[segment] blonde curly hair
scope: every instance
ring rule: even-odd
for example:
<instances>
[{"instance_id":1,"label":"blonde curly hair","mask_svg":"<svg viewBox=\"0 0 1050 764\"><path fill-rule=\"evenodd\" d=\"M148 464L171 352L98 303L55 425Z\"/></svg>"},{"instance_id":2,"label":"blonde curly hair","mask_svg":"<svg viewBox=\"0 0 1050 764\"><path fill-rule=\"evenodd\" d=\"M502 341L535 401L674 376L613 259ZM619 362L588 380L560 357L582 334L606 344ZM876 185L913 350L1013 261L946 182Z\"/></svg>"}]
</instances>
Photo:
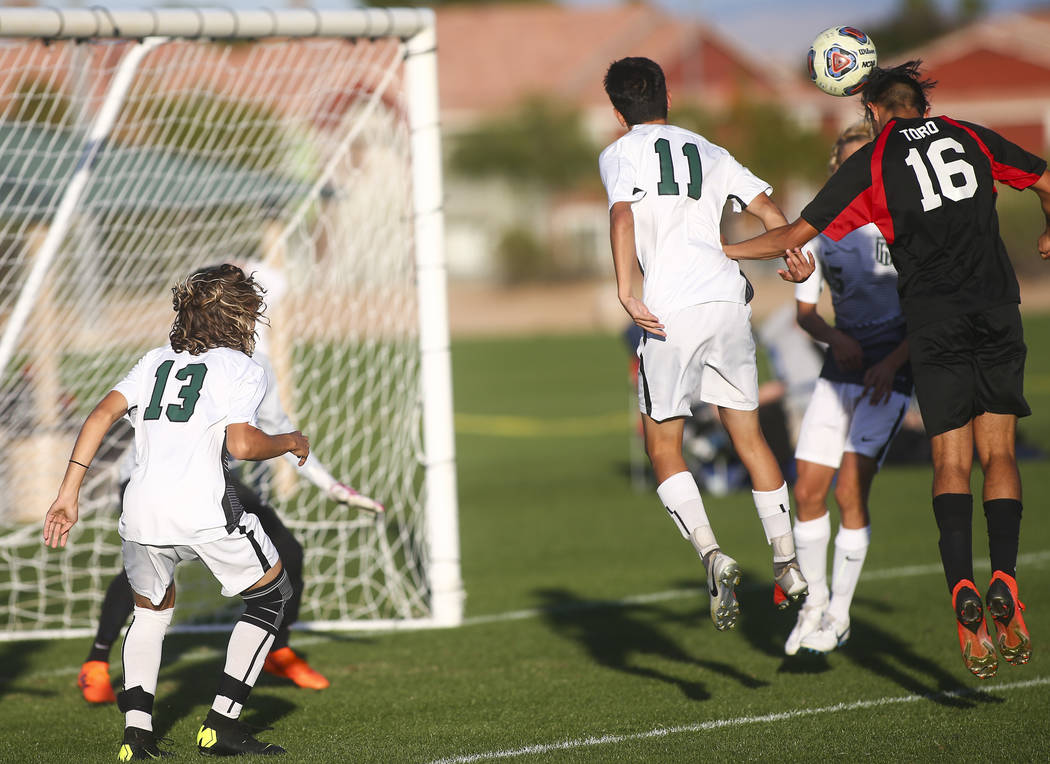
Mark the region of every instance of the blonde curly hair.
<instances>
[{"instance_id":1,"label":"blonde curly hair","mask_svg":"<svg viewBox=\"0 0 1050 764\"><path fill-rule=\"evenodd\" d=\"M837 138L830 155L828 166L828 175L833 175L838 169L842 162L840 158L842 150L847 144L857 141L867 143L875 138L871 124L865 120L853 124L844 129Z\"/></svg>"},{"instance_id":2,"label":"blonde curly hair","mask_svg":"<svg viewBox=\"0 0 1050 764\"><path fill-rule=\"evenodd\" d=\"M257 321L265 321L263 296L265 290L239 267L228 263L198 270L173 287L173 308L177 314L169 335L173 350L198 355L212 348L228 347L252 356L256 342L255 326Z\"/></svg>"}]
</instances>

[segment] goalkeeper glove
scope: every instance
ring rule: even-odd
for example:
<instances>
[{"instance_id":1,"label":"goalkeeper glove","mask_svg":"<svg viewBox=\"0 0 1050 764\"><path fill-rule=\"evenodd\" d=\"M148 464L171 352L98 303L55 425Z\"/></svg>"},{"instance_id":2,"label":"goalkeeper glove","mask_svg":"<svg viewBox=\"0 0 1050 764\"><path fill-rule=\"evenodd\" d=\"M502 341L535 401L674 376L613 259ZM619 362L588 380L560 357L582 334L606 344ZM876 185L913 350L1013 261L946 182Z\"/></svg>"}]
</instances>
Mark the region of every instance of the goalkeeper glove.
<instances>
[{"instance_id":1,"label":"goalkeeper glove","mask_svg":"<svg viewBox=\"0 0 1050 764\"><path fill-rule=\"evenodd\" d=\"M375 500L365 495L358 492L349 486L342 483L336 482L328 489L328 495L332 500L350 507L357 508L378 514L385 512L385 507Z\"/></svg>"}]
</instances>

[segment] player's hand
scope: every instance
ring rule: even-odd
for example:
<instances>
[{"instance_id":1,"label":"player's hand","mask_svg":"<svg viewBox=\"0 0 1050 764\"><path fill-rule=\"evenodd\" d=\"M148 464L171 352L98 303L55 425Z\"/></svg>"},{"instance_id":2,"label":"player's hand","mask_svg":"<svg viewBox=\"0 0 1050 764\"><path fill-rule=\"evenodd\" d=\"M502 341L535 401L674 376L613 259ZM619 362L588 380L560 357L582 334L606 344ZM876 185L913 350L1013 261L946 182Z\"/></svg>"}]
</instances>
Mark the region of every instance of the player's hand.
<instances>
[{"instance_id":1,"label":"player's hand","mask_svg":"<svg viewBox=\"0 0 1050 764\"><path fill-rule=\"evenodd\" d=\"M783 280L794 283L804 282L815 270L815 261L813 255L800 249L785 250L784 261L787 268L778 270L778 274Z\"/></svg>"},{"instance_id":2,"label":"player's hand","mask_svg":"<svg viewBox=\"0 0 1050 764\"><path fill-rule=\"evenodd\" d=\"M346 506L360 509L378 514L385 512L385 507L374 499L358 492L346 484L340 483L335 483L328 489L328 494L331 499Z\"/></svg>"},{"instance_id":3,"label":"player's hand","mask_svg":"<svg viewBox=\"0 0 1050 764\"><path fill-rule=\"evenodd\" d=\"M893 387L893 383L896 372L896 368L890 363L883 361L874 365L866 371L863 378L864 388L861 399L868 395L870 390L870 400L873 405L878 405L885 402L889 402Z\"/></svg>"},{"instance_id":4,"label":"player's hand","mask_svg":"<svg viewBox=\"0 0 1050 764\"><path fill-rule=\"evenodd\" d=\"M830 343L832 354L839 368L846 371L861 369L863 362L863 351L861 345L852 337L840 331L836 331Z\"/></svg>"},{"instance_id":5,"label":"player's hand","mask_svg":"<svg viewBox=\"0 0 1050 764\"><path fill-rule=\"evenodd\" d=\"M66 546L69 531L78 520L78 502L76 498L67 498L60 495L51 506L44 519L43 538L45 545L55 548Z\"/></svg>"},{"instance_id":6,"label":"player's hand","mask_svg":"<svg viewBox=\"0 0 1050 764\"><path fill-rule=\"evenodd\" d=\"M666 337L664 330L664 326L655 315L651 313L645 305L638 299L632 296L620 301L624 308L631 317L635 324L647 332L657 336Z\"/></svg>"},{"instance_id":7,"label":"player's hand","mask_svg":"<svg viewBox=\"0 0 1050 764\"><path fill-rule=\"evenodd\" d=\"M294 444L287 450L299 458L298 467L304 465L310 452L309 440L299 430L288 434Z\"/></svg>"},{"instance_id":8,"label":"player's hand","mask_svg":"<svg viewBox=\"0 0 1050 764\"><path fill-rule=\"evenodd\" d=\"M1039 238L1037 244L1040 255L1045 260L1050 260L1050 226L1049 226Z\"/></svg>"}]
</instances>

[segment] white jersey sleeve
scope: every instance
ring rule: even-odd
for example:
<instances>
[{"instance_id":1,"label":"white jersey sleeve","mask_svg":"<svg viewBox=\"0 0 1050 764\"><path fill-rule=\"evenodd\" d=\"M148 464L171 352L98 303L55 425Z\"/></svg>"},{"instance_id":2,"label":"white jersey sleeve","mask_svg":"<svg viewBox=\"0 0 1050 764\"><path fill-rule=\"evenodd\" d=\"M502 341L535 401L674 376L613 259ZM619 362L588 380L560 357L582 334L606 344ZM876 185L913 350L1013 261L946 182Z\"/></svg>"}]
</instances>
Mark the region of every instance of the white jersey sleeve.
<instances>
[{"instance_id":1,"label":"white jersey sleeve","mask_svg":"<svg viewBox=\"0 0 1050 764\"><path fill-rule=\"evenodd\" d=\"M750 170L742 165L733 157L727 153L723 160L727 166L727 173L728 177L727 192L728 199L732 202L734 212L740 213L760 194L772 195L772 187L767 183L753 174Z\"/></svg>"},{"instance_id":2,"label":"white jersey sleeve","mask_svg":"<svg viewBox=\"0 0 1050 764\"><path fill-rule=\"evenodd\" d=\"M811 253L814 259L815 269L809 278L795 286L795 301L813 304L817 304L823 289L823 273L822 269L823 247L823 240L819 235L802 247L803 252Z\"/></svg>"},{"instance_id":3,"label":"white jersey sleeve","mask_svg":"<svg viewBox=\"0 0 1050 764\"><path fill-rule=\"evenodd\" d=\"M247 423L253 426L257 426L257 416L260 405L267 391L267 381L265 371L258 363L253 363L244 367L243 373L235 380L230 403L230 412L226 424Z\"/></svg>"},{"instance_id":4,"label":"white jersey sleeve","mask_svg":"<svg viewBox=\"0 0 1050 764\"><path fill-rule=\"evenodd\" d=\"M143 374L148 363L149 353L140 359L123 379L115 385L112 389L122 394L127 401L129 412L141 404L139 400Z\"/></svg>"},{"instance_id":5,"label":"white jersey sleeve","mask_svg":"<svg viewBox=\"0 0 1050 764\"><path fill-rule=\"evenodd\" d=\"M616 202L637 202L645 196L646 192L638 187L638 170L617 144L613 144L601 153L599 160L599 171L608 196L610 209Z\"/></svg>"}]
</instances>

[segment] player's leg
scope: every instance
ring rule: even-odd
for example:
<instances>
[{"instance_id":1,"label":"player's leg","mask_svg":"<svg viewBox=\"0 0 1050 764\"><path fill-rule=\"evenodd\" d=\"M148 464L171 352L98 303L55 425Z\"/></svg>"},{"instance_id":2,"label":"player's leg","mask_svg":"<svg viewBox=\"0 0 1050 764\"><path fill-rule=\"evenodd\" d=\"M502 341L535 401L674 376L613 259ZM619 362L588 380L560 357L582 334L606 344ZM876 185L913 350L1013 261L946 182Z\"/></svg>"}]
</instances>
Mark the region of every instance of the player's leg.
<instances>
[{"instance_id":1,"label":"player's leg","mask_svg":"<svg viewBox=\"0 0 1050 764\"><path fill-rule=\"evenodd\" d=\"M976 411L983 412L974 419L974 433L978 456L984 473L984 505L992 566L992 577L985 599L996 630L996 640L1004 659L1011 664L1026 663L1030 656L1031 642L1021 613L1024 607L1018 596L1015 568L1022 510L1020 479L1016 464L1015 441L1016 418L1032 413L1023 394L1024 366L1027 353L1018 305L1010 304L984 311L975 321L980 341L975 349L977 382Z\"/></svg>"},{"instance_id":2,"label":"player's leg","mask_svg":"<svg viewBox=\"0 0 1050 764\"><path fill-rule=\"evenodd\" d=\"M261 497L245 485L235 480L234 485L244 510L257 516L263 529L276 548L291 587L291 595L284 607L284 616L264 664L264 670L271 674L289 679L298 686L318 690L328 688L329 681L292 650L288 643L291 625L297 620L304 586L303 574L303 548L288 528L284 525L275 509L262 501Z\"/></svg>"},{"instance_id":3,"label":"player's leg","mask_svg":"<svg viewBox=\"0 0 1050 764\"><path fill-rule=\"evenodd\" d=\"M246 607L230 634L225 663L213 704L197 734L198 751L204 755L281 754L284 748L257 740L238 718L262 670L263 663L283 619L285 605L291 595L290 583L275 549L255 515L245 512L241 517L238 525L226 538L193 547L195 552L221 583L224 596L241 596Z\"/></svg>"},{"instance_id":4,"label":"player's leg","mask_svg":"<svg viewBox=\"0 0 1050 764\"><path fill-rule=\"evenodd\" d=\"M704 562L708 582L712 619L719 630L731 629L740 613L734 590L740 579L740 570L733 559L721 552L709 520L696 482L686 467L682 453L683 418L679 417L658 422L643 412L642 417L646 447L658 484L657 493L678 530L693 546Z\"/></svg>"},{"instance_id":5,"label":"player's leg","mask_svg":"<svg viewBox=\"0 0 1050 764\"><path fill-rule=\"evenodd\" d=\"M798 614L796 622L785 643L785 653L792 656L799 651L803 639L819 628L828 603L827 566L827 551L831 534L830 518L827 510L826 501L835 473L835 468L801 459L796 460L798 478L794 487L797 515L793 530L796 554L800 569L809 587L806 599Z\"/></svg>"},{"instance_id":6,"label":"player's leg","mask_svg":"<svg viewBox=\"0 0 1050 764\"><path fill-rule=\"evenodd\" d=\"M964 661L970 671L980 678L988 678L996 674L997 664L994 648L985 623L982 600L973 581L972 546L972 496L969 492L973 449L973 430L971 422L964 426L943 432L931 438L931 449L934 469L933 492L933 507L940 535L939 550L958 625L957 630Z\"/></svg>"},{"instance_id":7,"label":"player's leg","mask_svg":"<svg viewBox=\"0 0 1050 764\"><path fill-rule=\"evenodd\" d=\"M835 498L841 513L841 523L835 539L829 600L819 629L804 637L800 646L808 650L826 653L843 645L850 637L850 607L862 570L870 542L870 527L868 501L871 485L879 464L874 458L847 450L842 458L835 489Z\"/></svg>"},{"instance_id":8,"label":"player's leg","mask_svg":"<svg viewBox=\"0 0 1050 764\"><path fill-rule=\"evenodd\" d=\"M120 631L134 610L133 594L125 570L121 570L110 583L105 594L99 619L99 624L90 650L78 676L78 685L86 701L93 703L112 703L116 701L109 675L109 658L112 647L120 635Z\"/></svg>"},{"instance_id":9,"label":"player's leg","mask_svg":"<svg viewBox=\"0 0 1050 764\"><path fill-rule=\"evenodd\" d=\"M826 500L841 461L850 424L854 396L845 393L844 385L821 378L817 382L801 423L796 451L797 478L794 488L797 513L794 529L794 540L800 569L810 588L805 602L799 611L795 625L785 643L785 652L792 656L801 648L803 639L819 629L829 600L827 577L827 554L831 536L831 527Z\"/></svg>"},{"instance_id":10,"label":"player's leg","mask_svg":"<svg viewBox=\"0 0 1050 764\"><path fill-rule=\"evenodd\" d=\"M971 315L937 321L909 333L909 350L916 390L926 430L930 437L933 466L933 509L939 532L938 546L957 624L957 633L964 662L970 671L980 678L992 677L998 669L994 646L987 632L982 599L973 580L972 549L972 496L970 492L970 477L974 447L972 420L975 414L977 386L973 349L979 342Z\"/></svg>"},{"instance_id":11,"label":"player's leg","mask_svg":"<svg viewBox=\"0 0 1050 764\"><path fill-rule=\"evenodd\" d=\"M1022 509L1020 476L1016 465L1015 442L1016 416L986 413L975 418L973 425L977 454L984 473L984 509L987 525L992 576L985 599L996 630L996 640L1001 655L1009 663L1019 665L1029 662L1031 652L1031 639L1022 614L1024 605L1019 598L1016 580L1016 565Z\"/></svg>"},{"instance_id":12,"label":"player's leg","mask_svg":"<svg viewBox=\"0 0 1050 764\"><path fill-rule=\"evenodd\" d=\"M785 607L794 601L800 601L806 594L808 587L797 563L790 518L790 497L780 467L767 443L759 425L757 409L742 410L719 405L720 418L729 435L735 450L751 477L755 506L768 542L773 547L774 601L778 607Z\"/></svg>"},{"instance_id":13,"label":"player's leg","mask_svg":"<svg viewBox=\"0 0 1050 764\"><path fill-rule=\"evenodd\" d=\"M172 617L175 600L174 569L181 557L178 551L171 547L153 547L125 541L122 546L125 566L133 593L134 615L125 636L122 651L124 689L117 697L118 707L125 717L125 732L119 755L121 761L156 758L166 754L157 747L153 732L152 717L164 638Z\"/></svg>"}]
</instances>

